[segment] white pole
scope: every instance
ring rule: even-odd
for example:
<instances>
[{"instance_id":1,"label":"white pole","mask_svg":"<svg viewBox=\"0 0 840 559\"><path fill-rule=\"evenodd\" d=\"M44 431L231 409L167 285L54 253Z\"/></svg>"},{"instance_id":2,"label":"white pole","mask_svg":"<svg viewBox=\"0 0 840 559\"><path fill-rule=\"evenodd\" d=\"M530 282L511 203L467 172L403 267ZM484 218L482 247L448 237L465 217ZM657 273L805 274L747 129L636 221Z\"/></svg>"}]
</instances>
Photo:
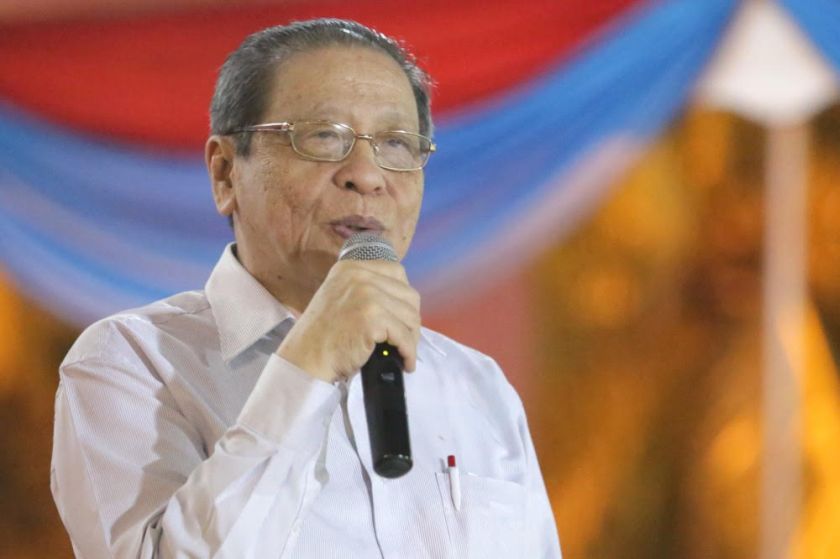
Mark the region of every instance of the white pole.
<instances>
[{"instance_id":1,"label":"white pole","mask_svg":"<svg viewBox=\"0 0 840 559\"><path fill-rule=\"evenodd\" d=\"M760 559L789 559L800 515L802 494L801 398L803 391L804 365L803 332L806 289L807 215L807 125L800 124L769 129L766 157L766 204L764 256L763 379L763 453L761 483Z\"/></svg>"}]
</instances>

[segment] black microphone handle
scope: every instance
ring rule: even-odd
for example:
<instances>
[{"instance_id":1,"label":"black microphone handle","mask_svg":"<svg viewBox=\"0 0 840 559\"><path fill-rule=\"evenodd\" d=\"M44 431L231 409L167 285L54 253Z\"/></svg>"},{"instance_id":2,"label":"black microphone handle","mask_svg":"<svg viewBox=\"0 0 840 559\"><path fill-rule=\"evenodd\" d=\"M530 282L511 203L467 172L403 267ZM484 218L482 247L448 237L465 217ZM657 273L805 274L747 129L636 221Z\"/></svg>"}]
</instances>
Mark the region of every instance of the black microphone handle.
<instances>
[{"instance_id":1,"label":"black microphone handle","mask_svg":"<svg viewBox=\"0 0 840 559\"><path fill-rule=\"evenodd\" d=\"M399 477L410 471L412 464L403 378L404 362L402 357L394 346L386 343L378 343L366 364L361 369L362 384L373 466L375 472L382 477L391 478ZM347 238L339 254L339 260L382 260L398 262L398 257L389 241L376 232L365 231L356 233Z\"/></svg>"},{"instance_id":2,"label":"black microphone handle","mask_svg":"<svg viewBox=\"0 0 840 559\"><path fill-rule=\"evenodd\" d=\"M402 476L411 469L412 464L403 378L404 363L402 357L394 346L387 343L378 343L370 358L361 370L364 399L374 471L382 477L395 478Z\"/></svg>"}]
</instances>

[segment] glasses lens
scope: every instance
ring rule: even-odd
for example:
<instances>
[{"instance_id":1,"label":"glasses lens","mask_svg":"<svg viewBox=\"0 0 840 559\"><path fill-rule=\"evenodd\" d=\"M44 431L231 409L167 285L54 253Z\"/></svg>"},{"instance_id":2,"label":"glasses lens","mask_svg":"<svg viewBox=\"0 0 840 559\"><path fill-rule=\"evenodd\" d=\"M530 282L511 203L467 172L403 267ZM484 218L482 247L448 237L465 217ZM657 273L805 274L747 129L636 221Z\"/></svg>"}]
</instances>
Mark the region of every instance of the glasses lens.
<instances>
[{"instance_id":1,"label":"glasses lens","mask_svg":"<svg viewBox=\"0 0 840 559\"><path fill-rule=\"evenodd\" d=\"M422 168L425 163L430 151L431 143L426 137L406 132L390 131L376 134L374 140L377 147L377 154L380 164L385 167L398 170L409 170Z\"/></svg>"},{"instance_id":2,"label":"glasses lens","mask_svg":"<svg viewBox=\"0 0 840 559\"><path fill-rule=\"evenodd\" d=\"M347 155L354 141L354 134L350 129L334 123L314 122L296 122L291 136L294 149L303 155L317 159L329 161L339 161Z\"/></svg>"}]
</instances>

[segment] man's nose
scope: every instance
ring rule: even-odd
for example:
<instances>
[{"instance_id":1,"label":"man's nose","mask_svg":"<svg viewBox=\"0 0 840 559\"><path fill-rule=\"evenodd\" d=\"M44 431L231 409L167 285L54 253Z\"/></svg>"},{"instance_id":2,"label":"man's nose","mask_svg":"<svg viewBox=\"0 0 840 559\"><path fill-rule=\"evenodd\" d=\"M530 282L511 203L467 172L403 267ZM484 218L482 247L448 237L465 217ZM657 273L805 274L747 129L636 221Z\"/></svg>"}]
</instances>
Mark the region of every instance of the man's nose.
<instances>
[{"instance_id":1,"label":"man's nose","mask_svg":"<svg viewBox=\"0 0 840 559\"><path fill-rule=\"evenodd\" d=\"M369 194L382 192L386 188L384 170L375 163L375 155L373 145L368 136L359 136L347 157L341 162L341 166L335 176L335 181L338 187L355 190L361 194Z\"/></svg>"}]
</instances>

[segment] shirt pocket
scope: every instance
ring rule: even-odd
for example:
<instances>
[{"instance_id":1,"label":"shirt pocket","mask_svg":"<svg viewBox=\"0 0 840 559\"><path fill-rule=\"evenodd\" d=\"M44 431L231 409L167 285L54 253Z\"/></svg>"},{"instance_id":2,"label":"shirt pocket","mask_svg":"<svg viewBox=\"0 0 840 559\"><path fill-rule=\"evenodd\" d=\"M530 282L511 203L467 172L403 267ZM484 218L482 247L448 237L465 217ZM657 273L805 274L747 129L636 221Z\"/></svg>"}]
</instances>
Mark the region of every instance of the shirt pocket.
<instances>
[{"instance_id":1,"label":"shirt pocket","mask_svg":"<svg viewBox=\"0 0 840 559\"><path fill-rule=\"evenodd\" d=\"M526 504L526 491L523 486L514 482L482 477L471 474L460 473L461 497L460 510L455 510L448 473L436 473L436 479L442 502L448 534L454 559L485 559L518 557L522 550Z\"/></svg>"}]
</instances>

